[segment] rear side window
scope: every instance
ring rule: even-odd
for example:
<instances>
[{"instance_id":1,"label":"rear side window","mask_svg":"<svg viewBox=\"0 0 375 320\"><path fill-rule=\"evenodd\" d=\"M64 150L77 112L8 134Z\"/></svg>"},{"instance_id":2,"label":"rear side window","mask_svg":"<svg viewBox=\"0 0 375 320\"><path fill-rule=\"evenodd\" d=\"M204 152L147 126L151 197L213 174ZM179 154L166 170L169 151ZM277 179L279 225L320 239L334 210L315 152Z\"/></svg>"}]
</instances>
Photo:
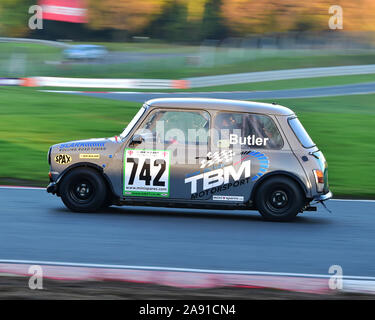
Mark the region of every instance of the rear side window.
<instances>
[{"instance_id":1,"label":"rear side window","mask_svg":"<svg viewBox=\"0 0 375 320\"><path fill-rule=\"evenodd\" d=\"M315 144L312 140L303 126L297 117L293 117L288 119L289 124L298 139L302 145L303 147L308 148L315 146Z\"/></svg>"},{"instance_id":2,"label":"rear side window","mask_svg":"<svg viewBox=\"0 0 375 320\"><path fill-rule=\"evenodd\" d=\"M246 129L245 134L247 136L256 137L260 137L267 140L265 147L267 149L281 149L283 146L283 140L278 129L277 128L273 120L269 116L256 114L249 114L247 117L247 122L245 128Z\"/></svg>"},{"instance_id":3,"label":"rear side window","mask_svg":"<svg viewBox=\"0 0 375 320\"><path fill-rule=\"evenodd\" d=\"M220 113L215 117L214 128L219 131L217 135L220 140L216 141L214 136L214 143L216 146L225 145L224 140L229 138L229 145L238 143L251 148L274 149L281 149L283 146L283 140L273 120L269 116L258 114L236 113ZM263 143L257 143L258 141Z\"/></svg>"}]
</instances>

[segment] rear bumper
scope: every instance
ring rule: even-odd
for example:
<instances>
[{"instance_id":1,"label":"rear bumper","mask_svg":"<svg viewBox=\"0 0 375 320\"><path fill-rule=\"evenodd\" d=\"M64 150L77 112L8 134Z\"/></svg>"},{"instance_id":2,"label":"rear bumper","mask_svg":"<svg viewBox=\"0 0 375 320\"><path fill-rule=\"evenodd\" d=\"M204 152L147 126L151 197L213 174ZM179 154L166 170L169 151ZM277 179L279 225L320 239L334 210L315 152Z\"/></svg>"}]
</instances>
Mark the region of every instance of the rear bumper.
<instances>
[{"instance_id":1,"label":"rear bumper","mask_svg":"<svg viewBox=\"0 0 375 320\"><path fill-rule=\"evenodd\" d=\"M320 201L325 201L330 199L334 196L333 195L331 191L328 191L326 194L320 195L313 198L313 200Z\"/></svg>"},{"instance_id":2,"label":"rear bumper","mask_svg":"<svg viewBox=\"0 0 375 320\"><path fill-rule=\"evenodd\" d=\"M47 192L49 193L56 194L57 192L57 184L54 182L50 182L46 189Z\"/></svg>"}]
</instances>

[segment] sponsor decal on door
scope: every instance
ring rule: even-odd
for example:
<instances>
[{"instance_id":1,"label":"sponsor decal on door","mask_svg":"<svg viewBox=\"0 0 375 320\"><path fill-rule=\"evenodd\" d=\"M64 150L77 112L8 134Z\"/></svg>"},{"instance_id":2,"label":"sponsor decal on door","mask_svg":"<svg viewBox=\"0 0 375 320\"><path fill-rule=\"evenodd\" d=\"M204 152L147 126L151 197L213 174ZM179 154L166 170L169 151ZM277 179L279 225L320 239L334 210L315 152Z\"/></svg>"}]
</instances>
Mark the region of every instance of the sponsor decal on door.
<instances>
[{"instance_id":1,"label":"sponsor decal on door","mask_svg":"<svg viewBox=\"0 0 375 320\"><path fill-rule=\"evenodd\" d=\"M208 200L233 201L239 201L243 202L246 198L242 195L235 195L237 187L243 186L251 182L255 181L264 174L266 173L269 167L269 158L264 154L257 151L247 151L241 152L239 161L234 161L233 157L235 153L229 150L220 152L210 153L206 156L210 161L204 160L201 163L201 169L195 172L187 174L184 181L187 186L193 200ZM252 176L252 166L258 162L258 172ZM223 192L235 193L229 196L219 194Z\"/></svg>"},{"instance_id":2,"label":"sponsor decal on door","mask_svg":"<svg viewBox=\"0 0 375 320\"><path fill-rule=\"evenodd\" d=\"M234 196L222 195L224 196L218 195L214 195L212 199L214 200L221 201L238 201L242 202L244 201L244 197L242 196Z\"/></svg>"}]
</instances>

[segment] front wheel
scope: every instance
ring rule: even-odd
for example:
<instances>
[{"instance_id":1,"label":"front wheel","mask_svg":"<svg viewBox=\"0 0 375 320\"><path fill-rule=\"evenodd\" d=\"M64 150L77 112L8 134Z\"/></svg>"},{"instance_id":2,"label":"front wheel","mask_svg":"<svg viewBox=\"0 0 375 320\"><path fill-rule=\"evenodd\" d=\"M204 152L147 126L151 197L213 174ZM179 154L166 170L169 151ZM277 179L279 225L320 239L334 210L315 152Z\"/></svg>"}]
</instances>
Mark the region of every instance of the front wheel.
<instances>
[{"instance_id":1,"label":"front wheel","mask_svg":"<svg viewBox=\"0 0 375 320\"><path fill-rule=\"evenodd\" d=\"M300 187L292 179L285 177L272 177L261 184L256 193L255 202L257 208L261 214L266 220L279 221L289 221L296 217L296 215L303 209L305 197Z\"/></svg>"},{"instance_id":2,"label":"front wheel","mask_svg":"<svg viewBox=\"0 0 375 320\"><path fill-rule=\"evenodd\" d=\"M78 212L93 212L98 210L102 207L106 200L108 191L105 182L101 176L96 170L89 168L77 168L67 173L63 179L60 186L60 194L63 202L71 211Z\"/></svg>"}]
</instances>

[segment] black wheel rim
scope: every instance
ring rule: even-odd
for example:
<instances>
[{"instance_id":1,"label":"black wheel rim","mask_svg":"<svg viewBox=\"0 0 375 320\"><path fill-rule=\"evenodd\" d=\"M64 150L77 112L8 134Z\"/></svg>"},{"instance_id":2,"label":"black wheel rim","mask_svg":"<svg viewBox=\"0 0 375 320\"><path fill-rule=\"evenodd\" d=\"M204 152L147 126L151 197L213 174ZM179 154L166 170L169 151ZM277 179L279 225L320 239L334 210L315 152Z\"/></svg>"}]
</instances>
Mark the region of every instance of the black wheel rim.
<instances>
[{"instance_id":1,"label":"black wheel rim","mask_svg":"<svg viewBox=\"0 0 375 320\"><path fill-rule=\"evenodd\" d=\"M73 200L78 203L83 204L89 203L93 198L95 193L95 190L93 185L89 180L85 179L80 179L70 184L70 195Z\"/></svg>"},{"instance_id":2,"label":"black wheel rim","mask_svg":"<svg viewBox=\"0 0 375 320\"><path fill-rule=\"evenodd\" d=\"M267 208L273 213L279 215L281 215L288 211L291 205L291 197L292 199L290 192L287 190L283 188L275 188L270 192L268 198L267 196L266 204Z\"/></svg>"}]
</instances>

